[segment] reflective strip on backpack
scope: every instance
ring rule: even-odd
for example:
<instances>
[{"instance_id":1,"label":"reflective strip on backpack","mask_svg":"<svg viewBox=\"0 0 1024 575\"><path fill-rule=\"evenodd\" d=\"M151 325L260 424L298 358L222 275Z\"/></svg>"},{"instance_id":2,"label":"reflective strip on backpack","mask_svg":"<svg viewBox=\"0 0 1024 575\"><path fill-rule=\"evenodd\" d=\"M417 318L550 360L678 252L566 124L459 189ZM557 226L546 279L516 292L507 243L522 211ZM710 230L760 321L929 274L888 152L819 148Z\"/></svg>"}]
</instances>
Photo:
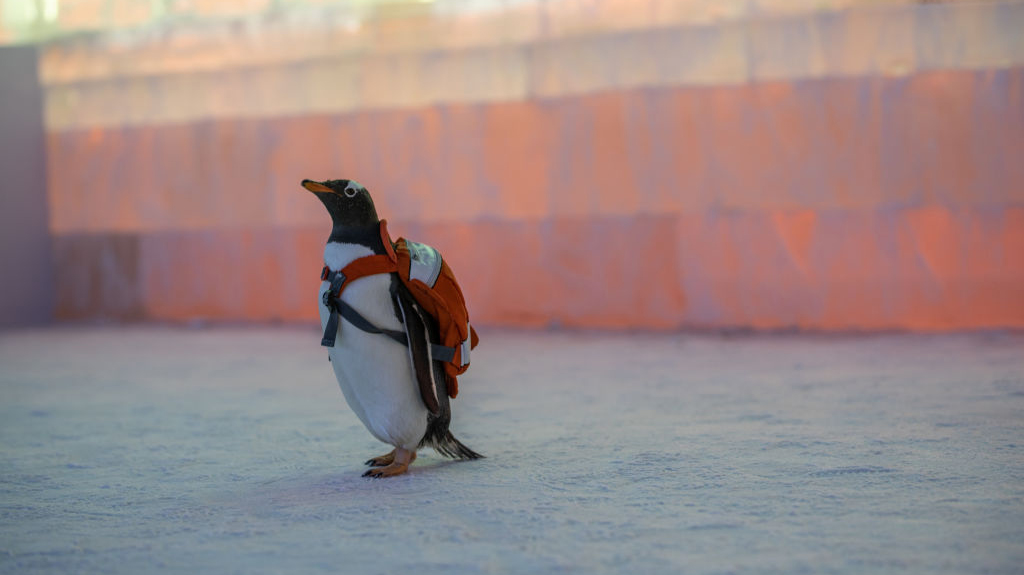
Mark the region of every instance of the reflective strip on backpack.
<instances>
[{"instance_id":1,"label":"reflective strip on backpack","mask_svg":"<svg viewBox=\"0 0 1024 575\"><path fill-rule=\"evenodd\" d=\"M433 288L440 274L442 266L442 259L440 253L434 248L430 246L416 242L406 240L406 245L410 255L410 266L409 275L410 279L420 280L429 287Z\"/></svg>"},{"instance_id":2,"label":"reflective strip on backpack","mask_svg":"<svg viewBox=\"0 0 1024 575\"><path fill-rule=\"evenodd\" d=\"M470 325L467 321L467 338L461 342L461 367L469 365L470 361L471 342L472 334Z\"/></svg>"}]
</instances>

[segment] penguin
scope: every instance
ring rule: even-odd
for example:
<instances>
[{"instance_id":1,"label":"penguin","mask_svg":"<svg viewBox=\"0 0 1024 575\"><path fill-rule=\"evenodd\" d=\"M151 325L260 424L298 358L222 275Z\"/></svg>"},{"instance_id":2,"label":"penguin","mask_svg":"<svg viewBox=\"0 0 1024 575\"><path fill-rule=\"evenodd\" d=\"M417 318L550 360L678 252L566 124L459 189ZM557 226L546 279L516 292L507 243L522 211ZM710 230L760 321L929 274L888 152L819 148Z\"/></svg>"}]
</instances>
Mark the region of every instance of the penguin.
<instances>
[{"instance_id":1,"label":"penguin","mask_svg":"<svg viewBox=\"0 0 1024 575\"><path fill-rule=\"evenodd\" d=\"M429 446L440 454L453 459L477 459L483 456L460 443L450 432L451 410L445 375L441 362L431 360L430 345L440 340L436 323L415 301L394 272L360 277L345 286L341 299L376 328L407 333L406 345L377 333L364 331L342 316L339 322L334 346L328 348L329 357L338 383L349 406L374 437L394 447L391 452L365 461L371 468L362 475L376 478L402 475L416 458L418 449ZM369 191L356 181L342 179L319 182L307 179L301 182L302 187L311 192L323 203L332 219L332 229L324 250L324 263L329 270L336 272L360 257L389 253L380 230L380 221ZM331 313L323 298L331 283L325 280L321 284L317 300L322 328L326 329Z\"/></svg>"}]
</instances>

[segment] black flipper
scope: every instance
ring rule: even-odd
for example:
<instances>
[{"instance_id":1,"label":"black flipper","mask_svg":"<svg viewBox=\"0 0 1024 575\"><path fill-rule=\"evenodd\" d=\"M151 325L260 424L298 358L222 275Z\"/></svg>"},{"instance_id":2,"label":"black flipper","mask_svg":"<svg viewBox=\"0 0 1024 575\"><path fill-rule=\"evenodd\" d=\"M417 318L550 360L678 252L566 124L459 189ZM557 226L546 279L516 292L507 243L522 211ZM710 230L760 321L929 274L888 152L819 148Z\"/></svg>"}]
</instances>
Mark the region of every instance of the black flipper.
<instances>
[{"instance_id":1,"label":"black flipper","mask_svg":"<svg viewBox=\"0 0 1024 575\"><path fill-rule=\"evenodd\" d=\"M394 301L408 334L424 334L423 338L409 336L409 345L413 368L424 403L429 411L426 431L418 447L432 447L440 454L449 458L469 460L485 457L466 446L453 436L449 429L451 418L450 398L448 394L447 377L442 362L432 360L431 343L437 344L440 340L439 331L435 320L427 314L415 301L412 295L402 285L393 285ZM421 361L417 362L417 357L428 357L426 365ZM431 398L436 409L432 408Z\"/></svg>"},{"instance_id":2,"label":"black flipper","mask_svg":"<svg viewBox=\"0 0 1024 575\"><path fill-rule=\"evenodd\" d=\"M443 395L447 401L446 389L439 390L439 385L433 367L427 321L422 311L405 289L399 288L396 292L396 298L408 340L408 347L413 371L418 384L423 403L431 414L435 416L440 415L441 410L438 397Z\"/></svg>"}]
</instances>

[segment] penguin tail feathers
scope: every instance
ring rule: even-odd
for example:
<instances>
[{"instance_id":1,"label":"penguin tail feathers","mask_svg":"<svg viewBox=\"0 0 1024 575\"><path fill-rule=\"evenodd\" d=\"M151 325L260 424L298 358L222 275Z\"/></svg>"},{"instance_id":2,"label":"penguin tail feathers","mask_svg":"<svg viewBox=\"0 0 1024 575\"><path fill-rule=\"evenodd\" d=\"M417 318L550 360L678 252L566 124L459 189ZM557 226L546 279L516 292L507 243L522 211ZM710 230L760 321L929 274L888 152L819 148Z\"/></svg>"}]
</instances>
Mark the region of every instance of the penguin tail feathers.
<instances>
[{"instance_id":1,"label":"penguin tail feathers","mask_svg":"<svg viewBox=\"0 0 1024 575\"><path fill-rule=\"evenodd\" d=\"M448 430L443 436L431 442L431 446L439 453L447 458L466 460L473 460L483 458L484 456L474 451L463 444L451 434Z\"/></svg>"}]
</instances>

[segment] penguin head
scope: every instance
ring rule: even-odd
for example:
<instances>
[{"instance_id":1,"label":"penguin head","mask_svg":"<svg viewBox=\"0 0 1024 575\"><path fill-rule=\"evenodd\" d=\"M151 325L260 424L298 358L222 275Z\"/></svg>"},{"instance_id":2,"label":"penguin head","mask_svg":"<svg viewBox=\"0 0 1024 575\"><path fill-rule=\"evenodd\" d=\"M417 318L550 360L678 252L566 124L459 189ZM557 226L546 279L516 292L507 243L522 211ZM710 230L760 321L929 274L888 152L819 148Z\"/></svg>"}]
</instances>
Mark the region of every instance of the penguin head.
<instances>
[{"instance_id":1,"label":"penguin head","mask_svg":"<svg viewBox=\"0 0 1024 575\"><path fill-rule=\"evenodd\" d=\"M301 184L305 189L313 193L325 206L332 218L334 228L348 229L363 228L379 225L379 219L372 199L367 189L354 180L329 180L321 182L304 179Z\"/></svg>"}]
</instances>

